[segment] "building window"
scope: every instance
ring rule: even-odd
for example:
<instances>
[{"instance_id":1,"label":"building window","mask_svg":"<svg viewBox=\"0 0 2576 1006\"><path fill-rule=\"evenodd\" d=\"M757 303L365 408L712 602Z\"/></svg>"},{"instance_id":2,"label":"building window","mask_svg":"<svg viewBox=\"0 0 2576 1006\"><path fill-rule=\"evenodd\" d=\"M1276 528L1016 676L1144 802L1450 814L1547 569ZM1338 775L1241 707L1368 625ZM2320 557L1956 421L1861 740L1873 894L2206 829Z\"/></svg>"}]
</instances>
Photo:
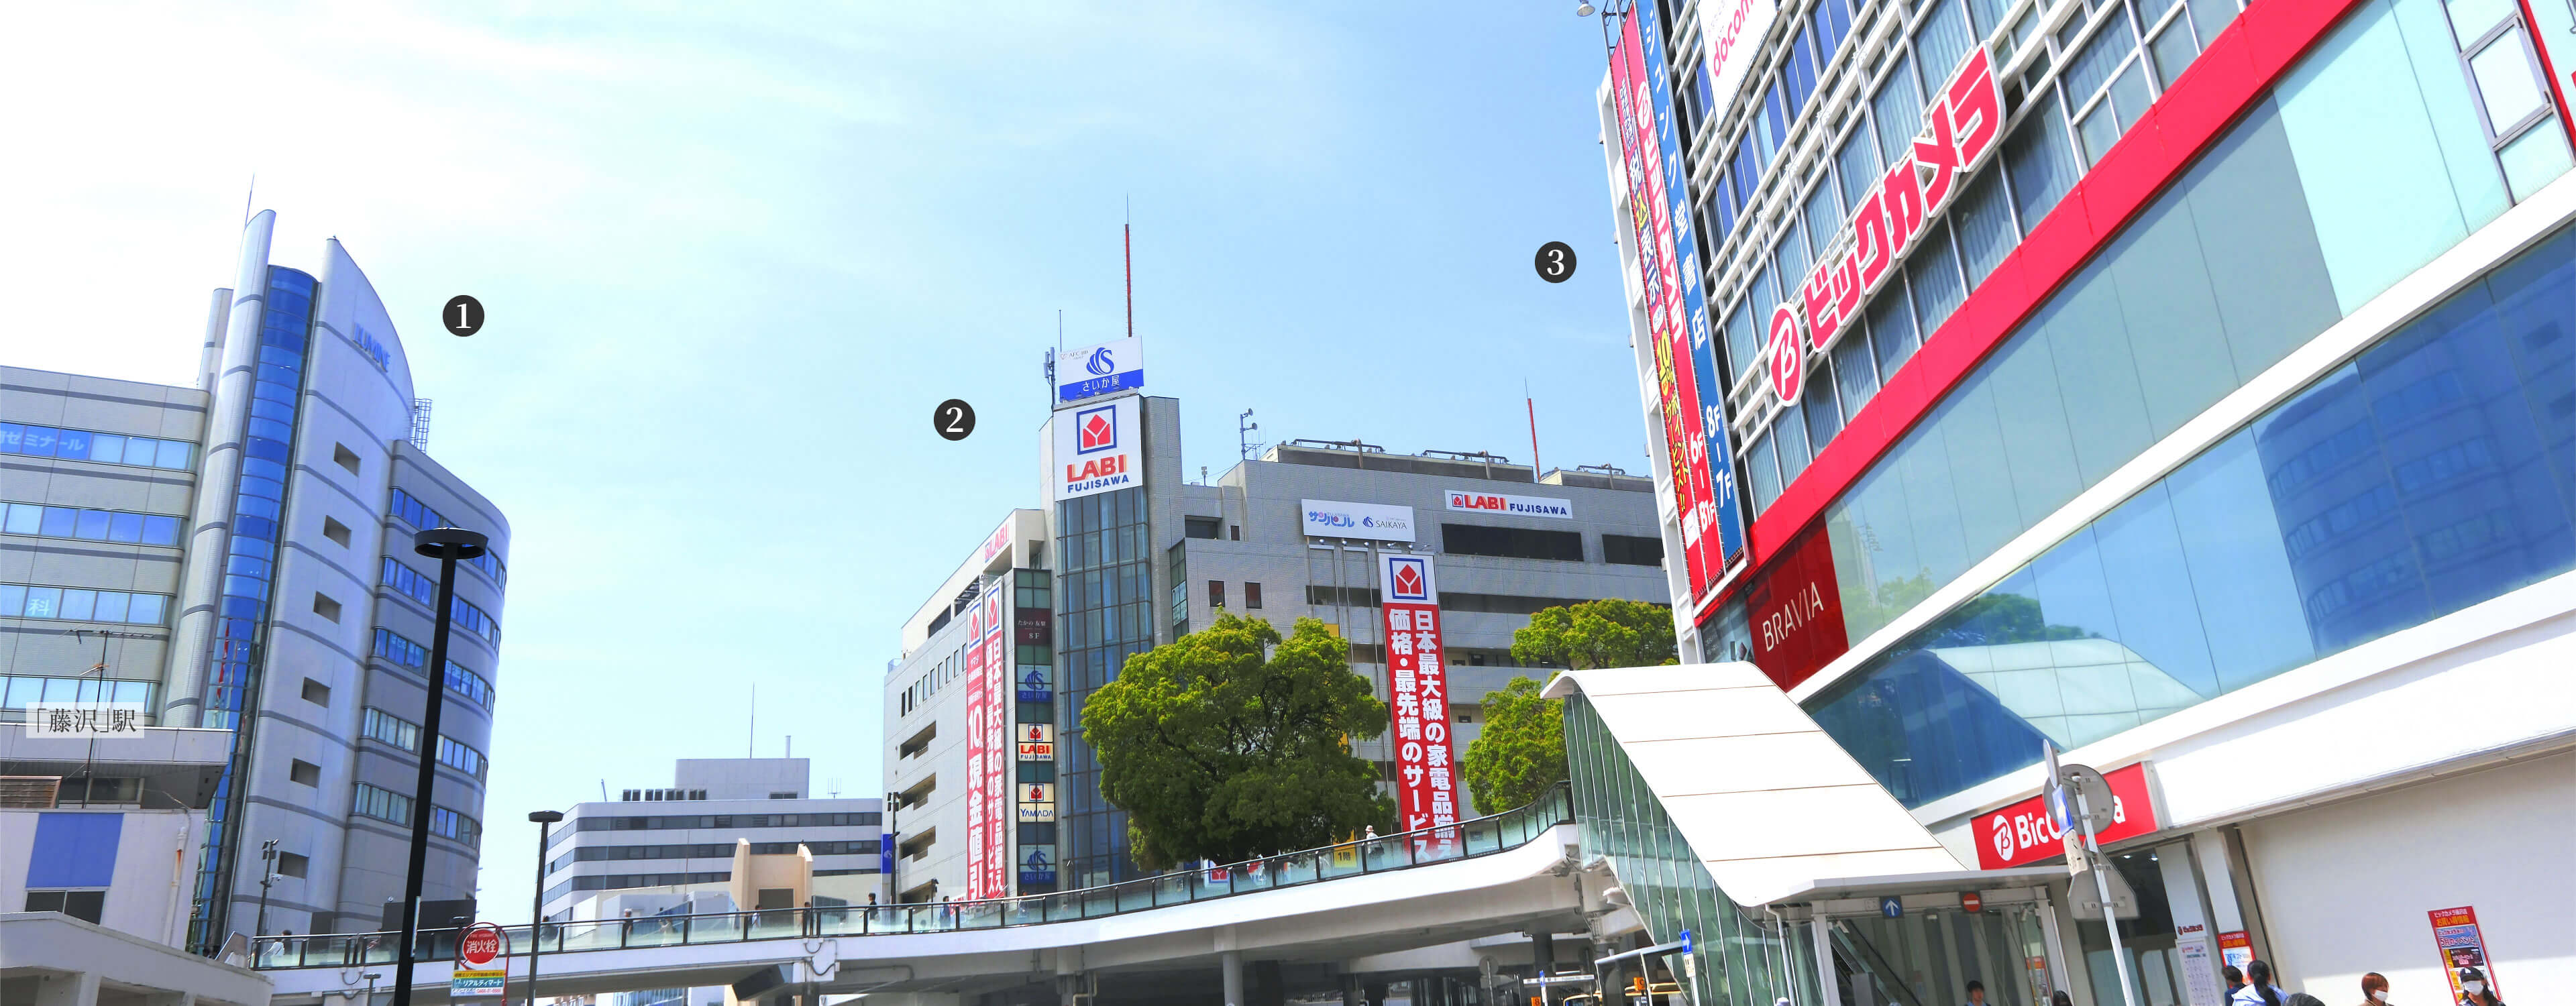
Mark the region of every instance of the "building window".
<instances>
[{"instance_id":1,"label":"building window","mask_svg":"<svg viewBox=\"0 0 2576 1006\"><path fill-rule=\"evenodd\" d=\"M315 679L307 678L303 681L301 693L303 700L313 704L328 707L330 700L331 688Z\"/></svg>"},{"instance_id":2,"label":"building window","mask_svg":"<svg viewBox=\"0 0 2576 1006\"><path fill-rule=\"evenodd\" d=\"M1663 556L1661 539L1650 537L1604 534L1602 538L1604 550L1604 559L1606 563L1646 566L1659 566Z\"/></svg>"},{"instance_id":3,"label":"building window","mask_svg":"<svg viewBox=\"0 0 2576 1006\"><path fill-rule=\"evenodd\" d=\"M334 462L353 475L361 474L361 461L358 455L343 444L334 443Z\"/></svg>"},{"instance_id":4,"label":"building window","mask_svg":"<svg viewBox=\"0 0 2576 1006\"><path fill-rule=\"evenodd\" d=\"M1581 533L1445 523L1441 526L1444 550L1453 554L1581 562L1584 558Z\"/></svg>"},{"instance_id":5,"label":"building window","mask_svg":"<svg viewBox=\"0 0 2576 1006\"><path fill-rule=\"evenodd\" d=\"M100 923L105 890L63 891L28 891L23 910L30 912L57 912L95 924Z\"/></svg>"},{"instance_id":6,"label":"building window","mask_svg":"<svg viewBox=\"0 0 2576 1006\"><path fill-rule=\"evenodd\" d=\"M384 628L377 628L375 638L374 655L415 671L425 671L428 660L428 650L416 642ZM446 685L448 689L475 701L487 710L492 707L492 687L486 679L451 660L447 664Z\"/></svg>"},{"instance_id":7,"label":"building window","mask_svg":"<svg viewBox=\"0 0 2576 1006\"><path fill-rule=\"evenodd\" d=\"M163 625L169 603L167 595L0 583L0 617L85 621L148 625Z\"/></svg>"},{"instance_id":8,"label":"building window","mask_svg":"<svg viewBox=\"0 0 2576 1006\"><path fill-rule=\"evenodd\" d=\"M343 606L337 601L317 592L313 599L313 612L325 619L336 623L340 620L340 616Z\"/></svg>"},{"instance_id":9,"label":"building window","mask_svg":"<svg viewBox=\"0 0 2576 1006\"><path fill-rule=\"evenodd\" d=\"M318 787L320 782L320 769L318 765L295 758L290 764L290 781L310 787Z\"/></svg>"},{"instance_id":10,"label":"building window","mask_svg":"<svg viewBox=\"0 0 2576 1006\"><path fill-rule=\"evenodd\" d=\"M1208 606L1211 610L1226 607L1224 581L1218 580L1208 580L1207 585Z\"/></svg>"},{"instance_id":11,"label":"building window","mask_svg":"<svg viewBox=\"0 0 2576 1006\"><path fill-rule=\"evenodd\" d=\"M1185 536L1194 539L1216 540L1220 537L1221 518L1211 517L1187 516L1185 520Z\"/></svg>"},{"instance_id":12,"label":"building window","mask_svg":"<svg viewBox=\"0 0 2576 1006\"><path fill-rule=\"evenodd\" d=\"M324 522L323 531L325 538L345 548L350 545L351 533L348 527L335 519L326 517Z\"/></svg>"},{"instance_id":13,"label":"building window","mask_svg":"<svg viewBox=\"0 0 2576 1006\"><path fill-rule=\"evenodd\" d=\"M30 503L8 503L0 514L0 531L11 534L174 547L178 544L180 518L120 511L43 505Z\"/></svg>"},{"instance_id":14,"label":"building window","mask_svg":"<svg viewBox=\"0 0 2576 1006\"><path fill-rule=\"evenodd\" d=\"M0 453L77 460L184 471L191 469L195 445L188 442L15 423L0 423Z\"/></svg>"},{"instance_id":15,"label":"building window","mask_svg":"<svg viewBox=\"0 0 2576 1006\"><path fill-rule=\"evenodd\" d=\"M280 852L277 861L277 872L282 876L300 879L307 878L309 874L309 856L287 852Z\"/></svg>"},{"instance_id":16,"label":"building window","mask_svg":"<svg viewBox=\"0 0 2576 1006\"><path fill-rule=\"evenodd\" d=\"M421 530L452 526L445 517L425 505L401 488L392 488L389 514ZM489 575L496 584L506 583L506 568L488 549L485 554L465 563ZM434 603L430 600L423 600L424 605Z\"/></svg>"},{"instance_id":17,"label":"building window","mask_svg":"<svg viewBox=\"0 0 2576 1006\"><path fill-rule=\"evenodd\" d=\"M408 796L363 783L358 783L352 811L359 815L406 826L410 824L412 812L412 799Z\"/></svg>"},{"instance_id":18,"label":"building window","mask_svg":"<svg viewBox=\"0 0 2576 1006\"><path fill-rule=\"evenodd\" d=\"M390 556L382 559L381 582L434 611L438 590L438 582ZM498 621L482 609L459 597L452 597L452 619L454 624L498 644Z\"/></svg>"},{"instance_id":19,"label":"building window","mask_svg":"<svg viewBox=\"0 0 2576 1006\"><path fill-rule=\"evenodd\" d=\"M408 752L418 752L419 728L416 724L373 707L367 707L362 714L361 733L363 737L380 741Z\"/></svg>"},{"instance_id":20,"label":"building window","mask_svg":"<svg viewBox=\"0 0 2576 1006\"><path fill-rule=\"evenodd\" d=\"M1247 581L1244 585L1245 606L1246 610L1258 610L1263 608L1262 596L1260 583Z\"/></svg>"}]
</instances>

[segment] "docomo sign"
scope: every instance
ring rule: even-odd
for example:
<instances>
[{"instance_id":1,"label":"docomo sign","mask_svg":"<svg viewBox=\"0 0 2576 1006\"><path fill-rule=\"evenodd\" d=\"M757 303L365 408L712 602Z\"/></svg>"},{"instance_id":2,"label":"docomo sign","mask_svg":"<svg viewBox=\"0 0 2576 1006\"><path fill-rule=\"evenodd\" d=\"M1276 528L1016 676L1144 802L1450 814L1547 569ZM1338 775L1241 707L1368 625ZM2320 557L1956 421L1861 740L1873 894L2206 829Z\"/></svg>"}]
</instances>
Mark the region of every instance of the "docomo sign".
<instances>
[{"instance_id":1,"label":"docomo sign","mask_svg":"<svg viewBox=\"0 0 2576 1006\"><path fill-rule=\"evenodd\" d=\"M1998 869L2029 865L2064 855L2065 833L2051 817L2043 794L1972 819L1972 831L1982 869ZM2096 834L2097 842L2110 843L2158 831L2155 810L2146 777L2144 761L2103 774L2114 796L2113 824Z\"/></svg>"},{"instance_id":2,"label":"docomo sign","mask_svg":"<svg viewBox=\"0 0 2576 1006\"><path fill-rule=\"evenodd\" d=\"M1800 285L1795 300L1779 305L1772 315L1766 348L1771 357L1767 369L1775 394L1785 403L1797 402L1804 368L1803 351L1828 349L1868 296L1875 292L1957 193L1962 177L1974 171L1997 148L2001 121L2001 98L1987 51L1976 46L1925 110L1926 130L1911 143L1911 156L1900 158L1856 209L1848 235L1836 239L1835 247L1848 246L1840 255L1825 254ZM1807 338L1797 339L1802 314Z\"/></svg>"}]
</instances>

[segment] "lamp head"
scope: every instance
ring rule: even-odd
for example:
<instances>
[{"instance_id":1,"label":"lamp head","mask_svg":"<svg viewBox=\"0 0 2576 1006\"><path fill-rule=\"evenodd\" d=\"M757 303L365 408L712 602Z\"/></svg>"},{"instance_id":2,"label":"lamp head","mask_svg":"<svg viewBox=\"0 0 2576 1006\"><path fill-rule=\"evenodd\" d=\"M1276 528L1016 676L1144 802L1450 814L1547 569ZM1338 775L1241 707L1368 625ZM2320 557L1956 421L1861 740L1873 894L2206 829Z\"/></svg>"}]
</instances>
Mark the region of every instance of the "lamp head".
<instances>
[{"instance_id":1,"label":"lamp head","mask_svg":"<svg viewBox=\"0 0 2576 1006\"><path fill-rule=\"evenodd\" d=\"M1578 17L1590 16L1596 12L1594 5L1587 0L1578 4L1577 11Z\"/></svg>"},{"instance_id":2,"label":"lamp head","mask_svg":"<svg viewBox=\"0 0 2576 1006\"><path fill-rule=\"evenodd\" d=\"M415 553L433 558L453 557L460 560L469 560L484 555L488 549L488 537L482 533L455 527L443 527L417 531L414 536Z\"/></svg>"},{"instance_id":3,"label":"lamp head","mask_svg":"<svg viewBox=\"0 0 2576 1006\"><path fill-rule=\"evenodd\" d=\"M549 824L561 822L564 818L563 812L552 810L541 810L528 813L528 820L533 823Z\"/></svg>"}]
</instances>

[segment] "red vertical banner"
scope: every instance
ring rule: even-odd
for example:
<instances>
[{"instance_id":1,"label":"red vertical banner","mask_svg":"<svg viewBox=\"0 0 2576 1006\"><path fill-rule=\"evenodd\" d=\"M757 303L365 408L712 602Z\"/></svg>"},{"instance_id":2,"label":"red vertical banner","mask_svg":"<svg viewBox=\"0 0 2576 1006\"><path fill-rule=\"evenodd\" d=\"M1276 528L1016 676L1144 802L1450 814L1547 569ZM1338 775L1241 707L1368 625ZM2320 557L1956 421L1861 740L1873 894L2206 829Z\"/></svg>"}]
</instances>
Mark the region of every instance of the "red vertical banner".
<instances>
[{"instance_id":1,"label":"red vertical banner","mask_svg":"<svg viewBox=\"0 0 2576 1006\"><path fill-rule=\"evenodd\" d=\"M982 623L986 704L988 711L984 732L984 802L976 809L985 822L984 888L988 897L1007 897L1011 891L1011 859L1008 844L1015 822L1012 805L1015 746L1010 734L1015 715L1010 598L1012 585L1007 577L987 589Z\"/></svg>"},{"instance_id":2,"label":"red vertical banner","mask_svg":"<svg viewBox=\"0 0 2576 1006\"><path fill-rule=\"evenodd\" d=\"M967 816L966 840L967 872L965 898L974 899L992 896L985 888L988 825L983 812L986 801L985 784L985 763L991 753L986 748L987 728L995 710L985 685L984 610L981 604L971 607L963 657L966 713L965 754L967 767L965 789Z\"/></svg>"},{"instance_id":3,"label":"red vertical banner","mask_svg":"<svg viewBox=\"0 0 2576 1006\"><path fill-rule=\"evenodd\" d=\"M1452 825L1458 820L1457 774L1452 752L1437 591L1431 556L1385 554L1381 568L1386 657L1390 675L1391 745L1395 755L1398 828L1408 831ZM1457 851L1458 837L1453 829L1415 840L1416 850L1445 855Z\"/></svg>"},{"instance_id":4,"label":"red vertical banner","mask_svg":"<svg viewBox=\"0 0 2576 1006\"><path fill-rule=\"evenodd\" d=\"M1692 321L1685 306L1682 271L1698 264L1678 261L1658 130L1637 17L1623 18L1619 43L1612 55L1610 75L1639 275L1667 451L1672 500L1682 530L1684 564L1692 597L1700 596L1724 570L1723 544L1711 532L1718 517L1711 481L1705 424L1689 341Z\"/></svg>"}]
</instances>

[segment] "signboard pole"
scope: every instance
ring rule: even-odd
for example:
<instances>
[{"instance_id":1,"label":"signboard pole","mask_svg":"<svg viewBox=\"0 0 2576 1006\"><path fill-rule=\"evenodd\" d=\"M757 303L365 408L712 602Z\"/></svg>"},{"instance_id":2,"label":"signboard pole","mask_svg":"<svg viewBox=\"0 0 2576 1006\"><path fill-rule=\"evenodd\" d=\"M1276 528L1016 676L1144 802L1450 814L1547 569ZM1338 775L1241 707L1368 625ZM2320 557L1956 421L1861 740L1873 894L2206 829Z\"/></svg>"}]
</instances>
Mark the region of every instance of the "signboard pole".
<instances>
[{"instance_id":1,"label":"signboard pole","mask_svg":"<svg viewBox=\"0 0 2576 1006\"><path fill-rule=\"evenodd\" d=\"M2111 867L2106 858L2102 857L2095 836L2096 831L2089 806L2090 796L2084 789L2076 789L2074 793L2077 814L2082 823L2084 835L2084 851L2092 862L2090 869L2104 909L2103 918L2120 980L2123 1004L2136 1006L2130 965L2118 931L2118 916L2105 871Z\"/></svg>"}]
</instances>

